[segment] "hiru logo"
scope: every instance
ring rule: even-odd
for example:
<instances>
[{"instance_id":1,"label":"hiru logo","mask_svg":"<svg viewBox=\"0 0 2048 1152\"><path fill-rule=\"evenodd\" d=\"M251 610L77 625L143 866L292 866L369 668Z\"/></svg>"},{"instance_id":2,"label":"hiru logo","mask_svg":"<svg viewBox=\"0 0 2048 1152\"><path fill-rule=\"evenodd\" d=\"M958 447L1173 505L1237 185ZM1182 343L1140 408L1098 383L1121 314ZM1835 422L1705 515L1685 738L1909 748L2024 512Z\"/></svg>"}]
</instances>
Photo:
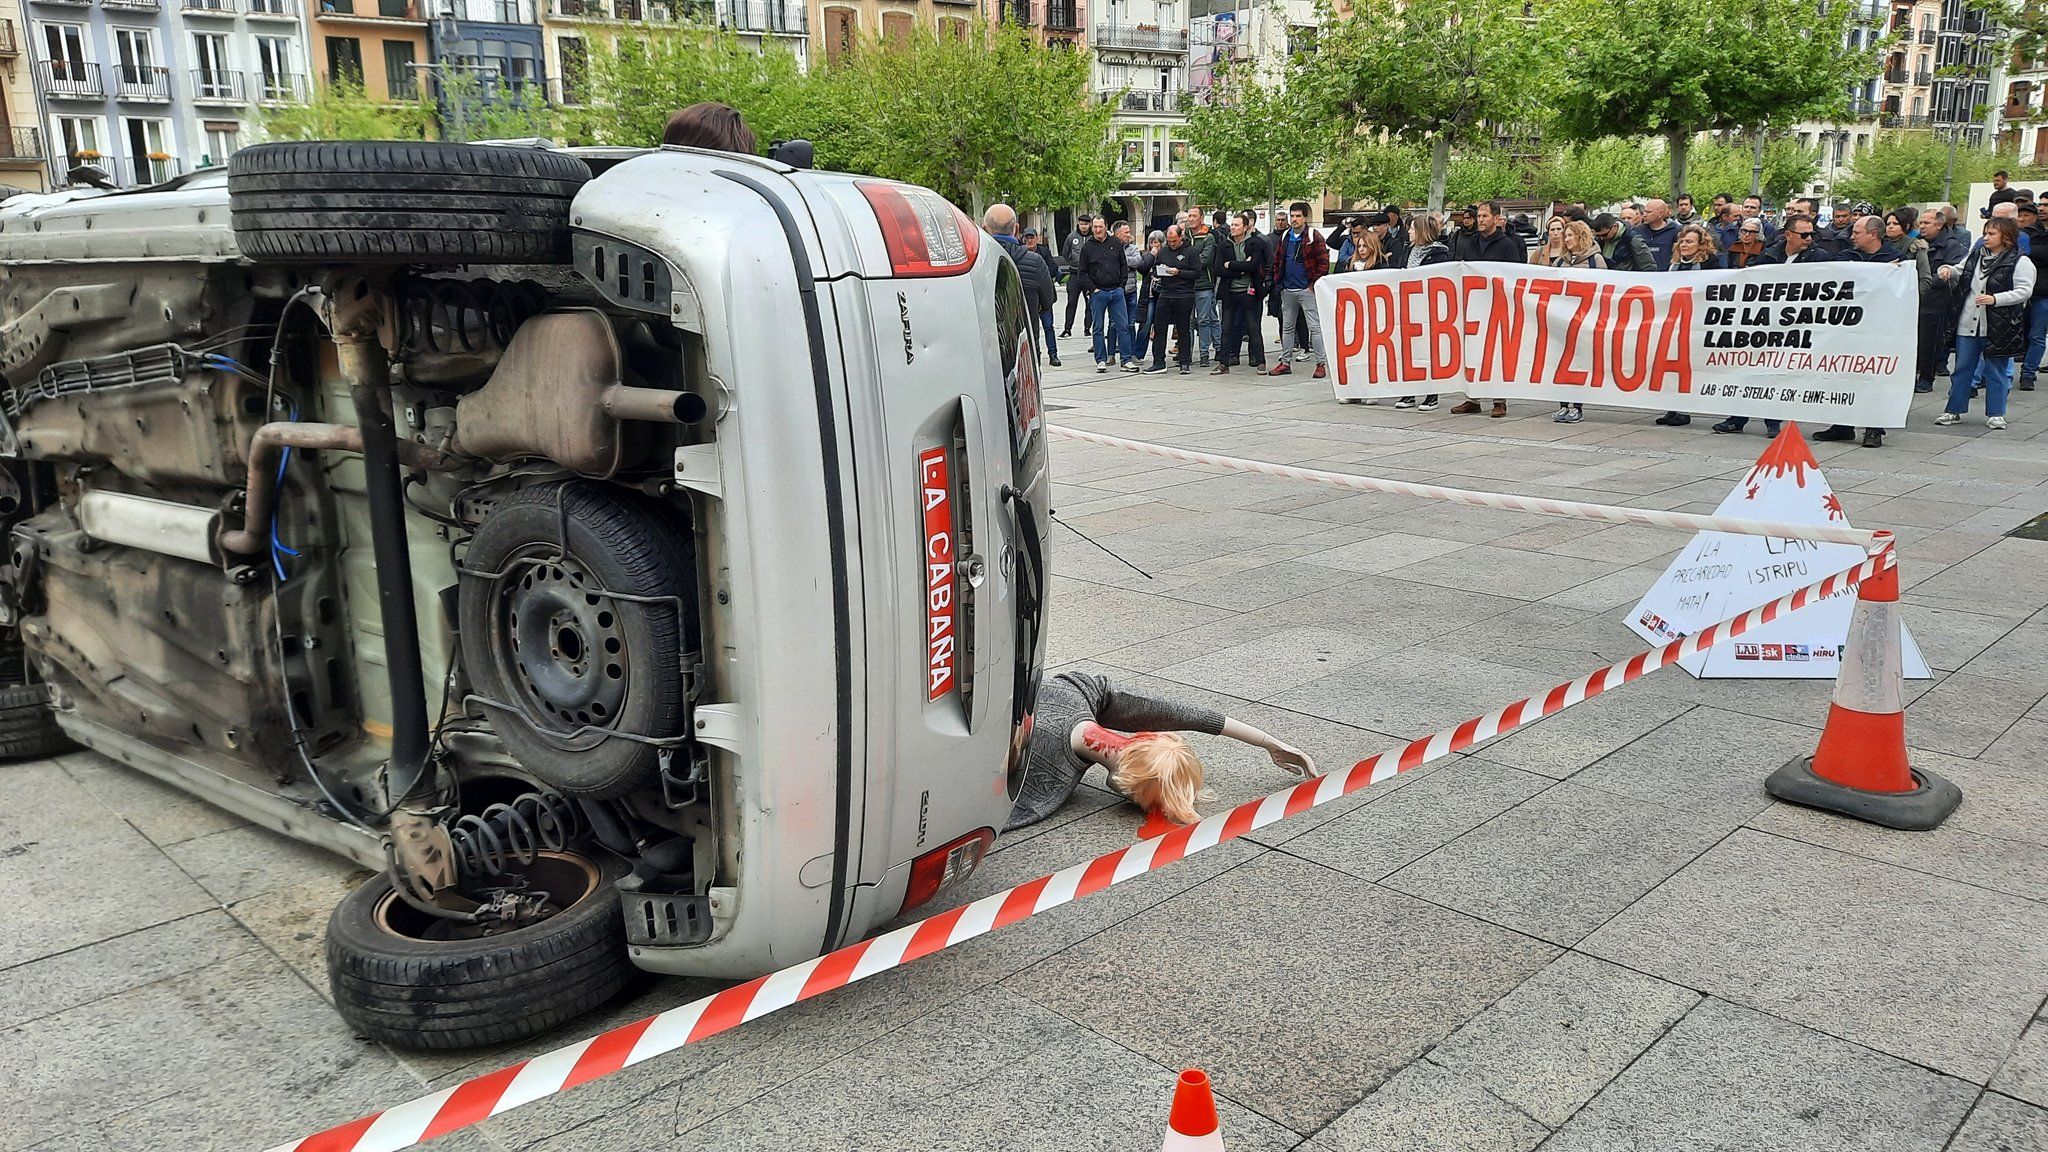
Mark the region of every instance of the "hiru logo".
<instances>
[{"instance_id":1,"label":"hiru logo","mask_svg":"<svg viewBox=\"0 0 2048 1152\"><path fill-rule=\"evenodd\" d=\"M914 346L906 294L899 292L897 298L906 365L914 363Z\"/></svg>"}]
</instances>

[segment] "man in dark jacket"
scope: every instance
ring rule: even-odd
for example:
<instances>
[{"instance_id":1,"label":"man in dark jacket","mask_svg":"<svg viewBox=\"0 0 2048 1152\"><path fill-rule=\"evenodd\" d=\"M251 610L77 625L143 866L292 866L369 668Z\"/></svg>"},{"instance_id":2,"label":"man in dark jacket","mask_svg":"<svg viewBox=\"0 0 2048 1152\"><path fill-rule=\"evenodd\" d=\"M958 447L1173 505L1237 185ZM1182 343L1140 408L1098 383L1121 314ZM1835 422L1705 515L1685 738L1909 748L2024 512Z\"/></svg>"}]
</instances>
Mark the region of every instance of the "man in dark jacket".
<instances>
[{"instance_id":1,"label":"man in dark jacket","mask_svg":"<svg viewBox=\"0 0 2048 1152\"><path fill-rule=\"evenodd\" d=\"M1205 274L1196 249L1188 243L1182 224L1167 228L1164 246L1152 259L1152 269L1156 284L1152 336L1152 362L1147 373L1160 373L1166 371L1165 356L1171 332L1180 374L1189 374L1194 342L1192 326L1196 287Z\"/></svg>"},{"instance_id":2,"label":"man in dark jacket","mask_svg":"<svg viewBox=\"0 0 2048 1152\"><path fill-rule=\"evenodd\" d=\"M1199 350L1199 365L1206 368L1210 365L1213 353L1220 346L1220 325L1213 267L1217 237L1199 210L1191 208L1183 215L1181 223L1183 239L1194 254L1199 271L1193 285L1193 324Z\"/></svg>"},{"instance_id":3,"label":"man in dark jacket","mask_svg":"<svg viewBox=\"0 0 2048 1152\"><path fill-rule=\"evenodd\" d=\"M1033 315L1042 317L1045 330L1044 351L1051 365L1059 365L1051 330L1051 310L1057 298L1049 265L1036 253L1027 249L1017 235L1016 211L1006 204L996 203L985 210L982 227L997 240L1016 267L1021 281L1027 310Z\"/></svg>"},{"instance_id":4,"label":"man in dark jacket","mask_svg":"<svg viewBox=\"0 0 2048 1152\"><path fill-rule=\"evenodd\" d=\"M1212 374L1223 374L1238 361L1241 346L1249 342L1249 365L1256 371L1265 369L1266 361L1259 304L1266 287L1262 276L1270 265L1270 247L1256 228L1256 218L1250 211L1240 211L1229 222L1229 236L1217 238L1213 272L1217 281L1218 300L1222 311L1223 339Z\"/></svg>"},{"instance_id":5,"label":"man in dark jacket","mask_svg":"<svg viewBox=\"0 0 2048 1152\"><path fill-rule=\"evenodd\" d=\"M1055 337L1056 328L1054 311L1058 298L1058 273L1049 250L1042 244L1043 238L1037 228L1026 228L1022 234L1023 251L1037 260L1045 271L1045 291L1039 316L1046 338L1047 360L1052 367L1060 366Z\"/></svg>"},{"instance_id":6,"label":"man in dark jacket","mask_svg":"<svg viewBox=\"0 0 2048 1152\"><path fill-rule=\"evenodd\" d=\"M1850 253L1841 261L1886 264L1896 264L1908 259L1904 253L1886 241L1884 234L1884 216L1873 215L1859 215L1850 228ZM1854 426L1836 424L1812 435L1815 441L1848 441L1856 437ZM1882 447L1884 430L1876 427L1866 427L1863 432L1862 447Z\"/></svg>"},{"instance_id":7,"label":"man in dark jacket","mask_svg":"<svg viewBox=\"0 0 2048 1152\"><path fill-rule=\"evenodd\" d=\"M2020 362L2016 388L2027 391L2035 390L2039 367L2048 348L2048 291L2041 291L2030 299L2027 312L2029 337L2026 354ZM2023 247L2036 269L2036 285L2048 284L2048 225L2042 222L2037 202L2023 199L2017 202L2017 216L2022 236L2026 241Z\"/></svg>"},{"instance_id":8,"label":"man in dark jacket","mask_svg":"<svg viewBox=\"0 0 2048 1152\"><path fill-rule=\"evenodd\" d=\"M1527 262L1527 250L1522 240L1506 229L1500 201L1487 201L1473 205L1474 228L1462 259L1523 264ZM1479 412L1487 399L1468 395L1467 399L1449 410L1454 414L1471 414ZM1498 418L1508 415L1505 400L1493 399L1491 403L1491 417Z\"/></svg>"},{"instance_id":9,"label":"man in dark jacket","mask_svg":"<svg viewBox=\"0 0 2048 1152\"><path fill-rule=\"evenodd\" d=\"M1399 207L1389 206L1370 220L1380 235L1385 265L1391 268L1406 268L1412 245L1403 211Z\"/></svg>"},{"instance_id":10,"label":"man in dark jacket","mask_svg":"<svg viewBox=\"0 0 2048 1152\"><path fill-rule=\"evenodd\" d=\"M1659 198L1652 198L1645 203L1640 222L1634 230L1643 240L1655 259L1657 271L1669 270L1672 254L1680 228L1671 218L1670 210L1665 201Z\"/></svg>"},{"instance_id":11,"label":"man in dark jacket","mask_svg":"<svg viewBox=\"0 0 2048 1152\"><path fill-rule=\"evenodd\" d=\"M1097 217L1092 223L1090 237L1080 245L1074 275L1079 276L1088 292L1089 319L1093 336L1093 351L1097 373L1107 372L1111 364L1120 361L1127 372L1140 370L1133 349L1124 287L1128 270L1126 245L1110 235L1105 218Z\"/></svg>"},{"instance_id":12,"label":"man in dark jacket","mask_svg":"<svg viewBox=\"0 0 2048 1152\"><path fill-rule=\"evenodd\" d=\"M1281 300L1281 354L1271 371L1271 375L1289 374L1291 370L1288 361L1296 344L1297 326L1305 319L1316 364L1313 375L1317 380L1327 376L1313 286L1329 271L1329 253L1327 242L1320 232L1308 225L1308 204L1296 201L1289 209L1290 226L1282 233L1273 253L1269 277Z\"/></svg>"},{"instance_id":13,"label":"man in dark jacket","mask_svg":"<svg viewBox=\"0 0 2048 1152\"><path fill-rule=\"evenodd\" d=\"M1060 335L1070 337L1077 305L1088 295L1084 279L1075 274L1081 245L1091 232L1092 216L1083 212L1077 218L1077 229L1068 236L1062 249L1062 260L1067 277L1068 297L1064 324ZM1087 310L1083 307L1084 337L1092 330Z\"/></svg>"},{"instance_id":14,"label":"man in dark jacket","mask_svg":"<svg viewBox=\"0 0 2048 1152\"><path fill-rule=\"evenodd\" d=\"M1937 276L1919 298L1919 343L1914 390L1919 393L1933 392L1935 377L1946 364L1953 338L1953 318L1960 286ZM1970 243L1948 224L1948 217L1937 208L1921 212L1918 223L1920 237L1928 243L1929 269L1961 264L1967 259Z\"/></svg>"},{"instance_id":15,"label":"man in dark jacket","mask_svg":"<svg viewBox=\"0 0 2048 1152\"><path fill-rule=\"evenodd\" d=\"M1812 218L1802 214L1790 215L1780 236L1780 246L1774 250L1768 250L1751 262L1748 267L1823 262L1831 260L1831 256L1815 245L1816 226Z\"/></svg>"},{"instance_id":16,"label":"man in dark jacket","mask_svg":"<svg viewBox=\"0 0 2048 1152\"><path fill-rule=\"evenodd\" d=\"M1614 214L1602 213L1592 219L1591 224L1604 262L1608 270L1642 272L1657 271L1654 255L1640 236L1634 231L1627 228Z\"/></svg>"}]
</instances>

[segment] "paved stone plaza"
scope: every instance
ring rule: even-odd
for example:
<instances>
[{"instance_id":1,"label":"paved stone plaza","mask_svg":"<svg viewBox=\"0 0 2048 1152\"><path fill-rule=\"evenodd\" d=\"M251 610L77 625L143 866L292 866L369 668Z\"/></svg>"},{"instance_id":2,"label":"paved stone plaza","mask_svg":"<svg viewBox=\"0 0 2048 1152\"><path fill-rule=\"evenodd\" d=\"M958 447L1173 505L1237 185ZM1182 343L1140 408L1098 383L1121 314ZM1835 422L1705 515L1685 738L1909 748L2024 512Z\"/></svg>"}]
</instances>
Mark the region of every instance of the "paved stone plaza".
<instances>
[{"instance_id":1,"label":"paved stone plaza","mask_svg":"<svg viewBox=\"0 0 2048 1152\"><path fill-rule=\"evenodd\" d=\"M1933 428L1931 395L1882 450L1813 446L1855 524L1898 532L1908 621L1936 675L1907 686L1914 759L1962 784L1965 804L1937 833L1896 834L1770 802L1763 776L1817 741L1829 684L1694 680L1671 668L1526 730L1044 916L434 1143L444 1149L1066 1149L1126 1152L1157 1147L1176 1069L1205 1067L1218 1085L1231 1150L1591 1150L2048 1151L2048 575L2048 543L2001 536L2048 508L2048 399L2015 392L2013 429ZM354 1038L328 1007L320 940L329 907L362 875L87 753L0 770L0 1152L260 1149L711 991L709 982L651 981L601 1017L518 1048L402 1056ZM1050 662L1223 708L1338 766L1641 650L1620 621L1686 536L1323 489L1056 441L1057 512L1150 577L1056 527ZM1517 401L1508 420L1337 404L1309 377L1096 375L1076 340L1046 392L1052 420L1095 430L1334 470L1658 508L1711 511L1765 445L1759 421L1745 437L1652 426L1653 413L1591 410L1579 426L1552 424L1550 405ZM1056 818L1002 841L964 900L1129 843L1139 813L1087 787ZM1245 748L1206 741L1217 810L1288 782Z\"/></svg>"}]
</instances>

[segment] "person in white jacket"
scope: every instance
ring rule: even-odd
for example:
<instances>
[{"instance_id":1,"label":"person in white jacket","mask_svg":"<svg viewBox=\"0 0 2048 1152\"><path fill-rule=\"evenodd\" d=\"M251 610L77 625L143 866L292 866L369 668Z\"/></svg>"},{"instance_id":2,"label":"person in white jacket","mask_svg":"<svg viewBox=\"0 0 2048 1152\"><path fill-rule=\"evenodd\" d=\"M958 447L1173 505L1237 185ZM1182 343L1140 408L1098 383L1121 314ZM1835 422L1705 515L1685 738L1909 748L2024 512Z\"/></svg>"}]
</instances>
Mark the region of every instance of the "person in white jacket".
<instances>
[{"instance_id":1,"label":"person in white jacket","mask_svg":"<svg viewBox=\"0 0 2048 1152\"><path fill-rule=\"evenodd\" d=\"M1956 362L1944 411L1935 421L1940 425L1955 425L1967 414L1974 386L1982 383L1988 429L2007 428L2006 410L2013 358L2025 351L2028 333L2027 304L2034 292L2036 276L2032 262L2021 257L2017 224L2011 219L1995 217L1987 220L1983 241L1963 263L1944 266L1937 273L1943 281L1959 281L1967 286L1956 326Z\"/></svg>"}]
</instances>

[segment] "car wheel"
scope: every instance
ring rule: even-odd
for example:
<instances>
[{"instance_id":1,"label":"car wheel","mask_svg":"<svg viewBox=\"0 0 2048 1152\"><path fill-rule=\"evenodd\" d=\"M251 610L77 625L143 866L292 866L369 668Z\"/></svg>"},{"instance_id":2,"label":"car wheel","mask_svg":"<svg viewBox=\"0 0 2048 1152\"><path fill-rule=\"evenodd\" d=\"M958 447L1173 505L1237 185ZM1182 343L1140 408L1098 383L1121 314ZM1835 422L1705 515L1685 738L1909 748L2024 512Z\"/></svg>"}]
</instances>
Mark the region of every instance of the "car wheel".
<instances>
[{"instance_id":1,"label":"car wheel","mask_svg":"<svg viewBox=\"0 0 2048 1152\"><path fill-rule=\"evenodd\" d=\"M74 749L78 746L60 728L51 704L48 686L40 683L21 683L0 688L0 761L12 761L48 757Z\"/></svg>"},{"instance_id":2,"label":"car wheel","mask_svg":"<svg viewBox=\"0 0 2048 1152\"><path fill-rule=\"evenodd\" d=\"M591 174L587 165L574 157L542 149L429 142L290 142L254 145L234 153L229 162L230 206L238 245L245 257L264 262L435 265L563 262L570 257L570 203Z\"/></svg>"},{"instance_id":3,"label":"car wheel","mask_svg":"<svg viewBox=\"0 0 2048 1152\"><path fill-rule=\"evenodd\" d=\"M668 509L644 498L599 484L581 481L532 487L497 505L478 526L465 558L459 603L462 661L509 753L533 776L566 795L599 799L620 796L652 783L658 772L658 749L645 741L681 736L686 722L685 612L694 612L694 560Z\"/></svg>"},{"instance_id":4,"label":"car wheel","mask_svg":"<svg viewBox=\"0 0 2048 1152\"><path fill-rule=\"evenodd\" d=\"M497 1043L533 1035L565 1023L607 1002L626 986L632 974L614 882L627 872L624 863L609 858L601 864L577 853L544 851L530 864L508 868L505 877L524 884L524 892L546 891L560 910L536 922L496 932L422 913L398 895L386 873L372 878L342 900L330 917L325 949L330 983L338 1012L360 1035L404 1049L447 1049Z\"/></svg>"}]
</instances>

